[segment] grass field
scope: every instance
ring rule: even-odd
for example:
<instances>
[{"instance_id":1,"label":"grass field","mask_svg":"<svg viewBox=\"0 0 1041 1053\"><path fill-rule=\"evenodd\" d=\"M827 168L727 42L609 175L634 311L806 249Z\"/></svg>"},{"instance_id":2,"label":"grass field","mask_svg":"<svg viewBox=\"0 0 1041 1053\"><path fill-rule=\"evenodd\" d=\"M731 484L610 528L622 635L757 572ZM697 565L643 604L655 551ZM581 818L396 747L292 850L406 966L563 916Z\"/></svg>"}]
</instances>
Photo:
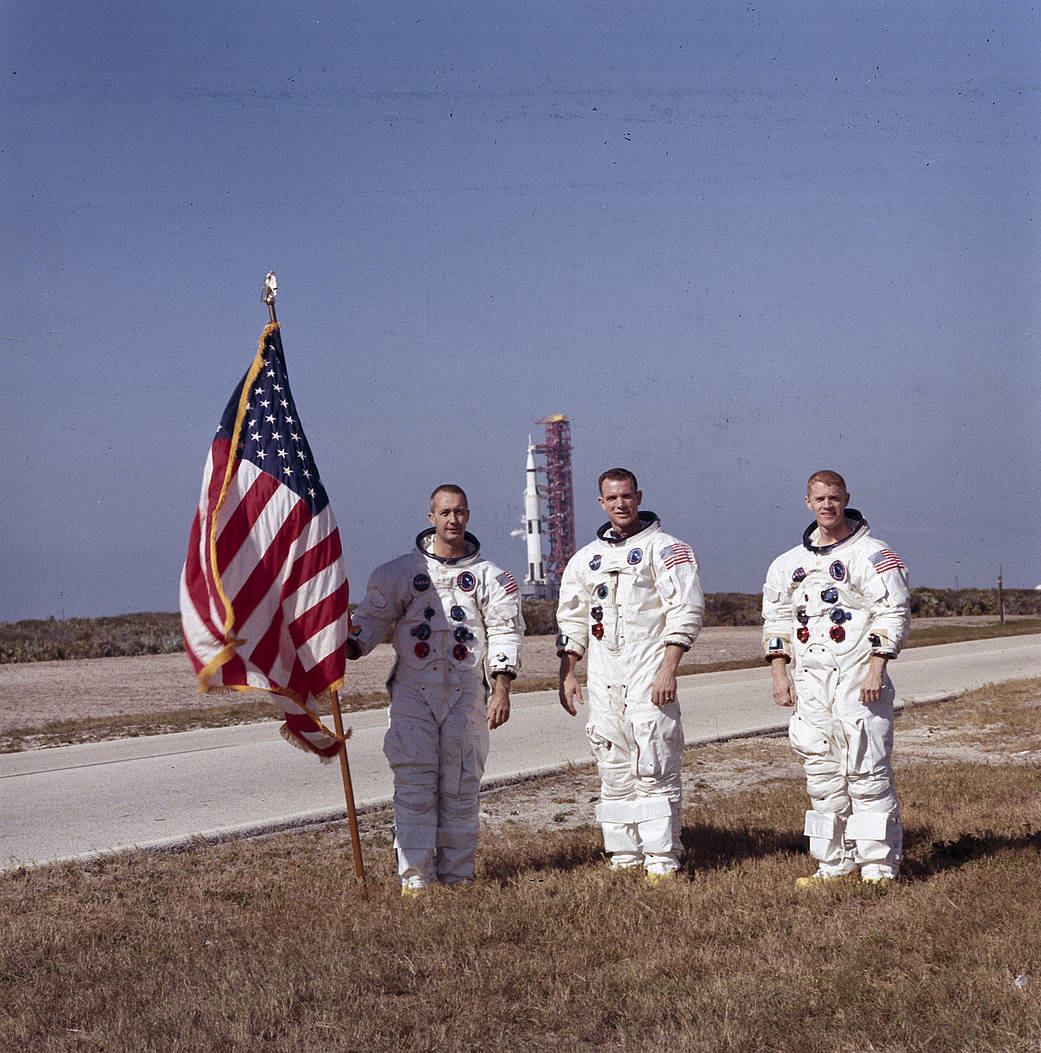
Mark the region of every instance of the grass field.
<instances>
[{"instance_id":1,"label":"grass field","mask_svg":"<svg viewBox=\"0 0 1041 1053\"><path fill-rule=\"evenodd\" d=\"M906 832L905 878L886 891L852 883L810 894L794 890L794 878L813 869L800 836L805 791L784 739L744 740L687 752L688 766L750 772L739 793L699 783L684 812L688 857L681 882L657 888L605 869L597 829L536 829L520 820L483 834L475 886L402 901L393 875L385 816L368 818L364 837L370 880L365 891L353 881L348 838L342 828L194 849L172 856L127 856L87 865L64 865L0 875L0 1048L7 1050L729 1050L930 1053L1041 1050L1041 680L979 690L947 704L914 708L897 722L896 767ZM546 779L541 792L559 795L559 783Z\"/></svg>"}]
</instances>

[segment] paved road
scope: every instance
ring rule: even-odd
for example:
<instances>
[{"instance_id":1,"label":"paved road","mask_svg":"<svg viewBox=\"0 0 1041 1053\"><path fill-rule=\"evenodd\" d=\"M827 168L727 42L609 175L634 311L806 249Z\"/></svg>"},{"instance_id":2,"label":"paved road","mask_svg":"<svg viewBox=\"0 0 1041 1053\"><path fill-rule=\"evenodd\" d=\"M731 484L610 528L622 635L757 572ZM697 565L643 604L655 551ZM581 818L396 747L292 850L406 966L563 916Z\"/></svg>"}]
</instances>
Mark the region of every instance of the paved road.
<instances>
[{"instance_id":1,"label":"paved road","mask_svg":"<svg viewBox=\"0 0 1041 1053\"><path fill-rule=\"evenodd\" d=\"M273 722L0 755L0 868L78 858L119 849L176 845L195 836L216 837L275 829L344 816L343 790L338 766L324 766L282 741ZM908 650L892 668L899 698L907 702L933 700L985 683L1041 675L1041 635ZM554 691L516 695L510 723L493 733L485 784L591 760L582 717L570 718L560 707ZM769 671L765 667L681 678L679 692L688 744L782 729L788 717L771 702ZM381 751L387 711L375 710L349 716L353 734L348 755L358 807L387 802L391 793L390 773Z\"/></svg>"}]
</instances>

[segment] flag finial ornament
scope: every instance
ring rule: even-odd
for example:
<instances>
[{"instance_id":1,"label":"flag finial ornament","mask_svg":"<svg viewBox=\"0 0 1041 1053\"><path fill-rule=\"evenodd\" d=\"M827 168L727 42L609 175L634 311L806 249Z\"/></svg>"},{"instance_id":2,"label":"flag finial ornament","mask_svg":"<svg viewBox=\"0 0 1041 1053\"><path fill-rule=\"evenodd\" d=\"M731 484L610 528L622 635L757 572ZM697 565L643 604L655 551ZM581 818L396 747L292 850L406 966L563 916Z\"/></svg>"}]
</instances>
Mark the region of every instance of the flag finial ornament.
<instances>
[{"instance_id":1,"label":"flag finial ornament","mask_svg":"<svg viewBox=\"0 0 1041 1053\"><path fill-rule=\"evenodd\" d=\"M273 307L277 294L277 279L274 271L269 271L265 278L262 293L262 302Z\"/></svg>"}]
</instances>

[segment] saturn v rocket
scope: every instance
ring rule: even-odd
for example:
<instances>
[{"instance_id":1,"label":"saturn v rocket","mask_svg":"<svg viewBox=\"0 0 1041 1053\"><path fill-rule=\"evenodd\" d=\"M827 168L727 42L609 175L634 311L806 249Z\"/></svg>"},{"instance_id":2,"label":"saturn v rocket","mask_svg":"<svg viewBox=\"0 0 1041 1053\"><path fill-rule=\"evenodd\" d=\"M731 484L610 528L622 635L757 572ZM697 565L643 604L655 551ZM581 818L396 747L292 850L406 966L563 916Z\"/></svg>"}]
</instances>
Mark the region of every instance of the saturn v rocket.
<instances>
[{"instance_id":1,"label":"saturn v rocket","mask_svg":"<svg viewBox=\"0 0 1041 1053\"><path fill-rule=\"evenodd\" d=\"M542 525L535 459L535 447L530 436L527 451L526 482L524 494L525 529L527 551L527 570L521 590L522 596L529 598L542 598L546 596L546 581L543 567L542 544Z\"/></svg>"}]
</instances>

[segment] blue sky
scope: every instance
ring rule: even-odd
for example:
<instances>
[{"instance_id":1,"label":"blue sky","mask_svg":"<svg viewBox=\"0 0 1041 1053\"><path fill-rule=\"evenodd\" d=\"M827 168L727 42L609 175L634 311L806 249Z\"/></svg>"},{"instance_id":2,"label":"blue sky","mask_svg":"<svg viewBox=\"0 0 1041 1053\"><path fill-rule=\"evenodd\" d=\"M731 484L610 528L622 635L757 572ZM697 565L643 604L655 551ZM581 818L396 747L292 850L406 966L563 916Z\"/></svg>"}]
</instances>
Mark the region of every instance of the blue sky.
<instances>
[{"instance_id":1,"label":"blue sky","mask_svg":"<svg viewBox=\"0 0 1041 1053\"><path fill-rule=\"evenodd\" d=\"M708 591L758 591L770 558L796 542L809 516L801 501L806 475L823 466L840 470L875 531L903 556L918 586L984 586L1041 584L1040 418L1039 15L1030 3L940 4L496 2L38 4L14 1L1 14L3 246L7 290L0 373L5 398L0 619L173 610L207 447L229 394L249 363L266 320L259 287L271 267L279 274L278 310L295 399L341 527L355 599L375 565L407 549L425 521L425 496L443 480L464 484L487 556L521 574L525 557L519 526L527 437L549 413L571 417L579 543L600 523L594 478L619 463L638 472L648 507L697 550Z\"/></svg>"}]
</instances>

